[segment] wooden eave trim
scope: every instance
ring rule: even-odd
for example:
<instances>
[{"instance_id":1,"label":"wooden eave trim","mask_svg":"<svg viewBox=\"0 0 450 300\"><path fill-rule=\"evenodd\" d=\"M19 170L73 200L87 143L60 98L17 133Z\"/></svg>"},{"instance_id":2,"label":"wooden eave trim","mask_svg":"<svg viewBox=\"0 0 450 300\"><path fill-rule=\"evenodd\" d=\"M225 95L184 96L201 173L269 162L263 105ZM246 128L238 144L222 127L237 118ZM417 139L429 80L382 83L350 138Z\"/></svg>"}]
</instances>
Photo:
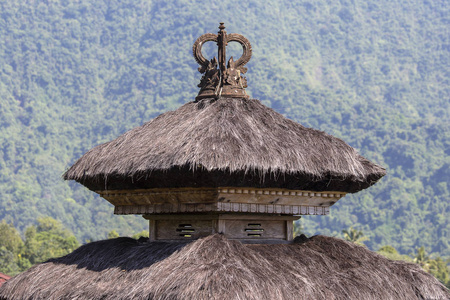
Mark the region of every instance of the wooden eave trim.
<instances>
[{"instance_id":1,"label":"wooden eave trim","mask_svg":"<svg viewBox=\"0 0 450 300\"><path fill-rule=\"evenodd\" d=\"M317 192L319 191L296 190L285 189L263 188L254 188L250 187L246 188L226 187L219 187L217 188L164 188L146 189L124 190L99 190L94 191L101 196L121 196L144 195L153 195L176 194L183 194L187 193L192 194L218 193L227 194L246 194L269 195L299 196L305 196L314 197L314 196L327 198L341 198L347 194L346 192L330 191L325 191Z\"/></svg>"},{"instance_id":2,"label":"wooden eave trim","mask_svg":"<svg viewBox=\"0 0 450 300\"><path fill-rule=\"evenodd\" d=\"M290 220L294 221L299 219L301 216L283 215L268 215L262 216L258 214L241 214L216 213L212 214L182 214L178 215L174 214L155 214L143 215L144 218L150 220L193 220L191 219L200 220L249 220L249 221L262 219L267 220Z\"/></svg>"},{"instance_id":3,"label":"wooden eave trim","mask_svg":"<svg viewBox=\"0 0 450 300\"><path fill-rule=\"evenodd\" d=\"M228 212L233 213L247 213L270 214L304 215L325 215L329 214L329 206L286 205L264 204L234 203L216 203L211 204L180 204L176 205L170 204L140 205L127 205L115 206L114 214L124 215L135 214L145 215L148 214L154 214L199 213L224 213Z\"/></svg>"},{"instance_id":4,"label":"wooden eave trim","mask_svg":"<svg viewBox=\"0 0 450 300\"><path fill-rule=\"evenodd\" d=\"M157 189L117 190L96 192L115 206L115 214L147 214L170 213L191 213L224 212L278 214L311 215L325 215L329 213L329 207L333 205L347 193L339 192L323 192L266 188L239 188L221 187L217 188L193 188Z\"/></svg>"}]
</instances>

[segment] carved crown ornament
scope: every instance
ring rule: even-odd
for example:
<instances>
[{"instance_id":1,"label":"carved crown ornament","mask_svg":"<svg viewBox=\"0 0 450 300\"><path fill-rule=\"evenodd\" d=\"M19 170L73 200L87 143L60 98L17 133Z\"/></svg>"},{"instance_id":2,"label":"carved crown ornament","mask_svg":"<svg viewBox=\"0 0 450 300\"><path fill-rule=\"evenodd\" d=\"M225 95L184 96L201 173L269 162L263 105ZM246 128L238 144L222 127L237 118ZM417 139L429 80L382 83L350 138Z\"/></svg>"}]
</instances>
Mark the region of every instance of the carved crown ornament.
<instances>
[{"instance_id":1,"label":"carved crown ornament","mask_svg":"<svg viewBox=\"0 0 450 300\"><path fill-rule=\"evenodd\" d=\"M199 37L195 42L193 46L193 54L195 59L200 66L198 69L203 75L199 84L200 90L198 95L196 101L207 98L212 98L219 99L220 97L235 98L249 98L245 90L247 86L247 79L243 76L248 70L243 66L250 60L252 53L251 43L243 36L235 33L229 34L225 31L224 23L220 23L218 34L207 33ZM226 63L226 47L229 42L237 42L242 46L243 50L242 56L236 60L232 57ZM215 42L218 47L218 59L215 57L210 60L206 59L202 53L202 47L207 42Z\"/></svg>"}]
</instances>

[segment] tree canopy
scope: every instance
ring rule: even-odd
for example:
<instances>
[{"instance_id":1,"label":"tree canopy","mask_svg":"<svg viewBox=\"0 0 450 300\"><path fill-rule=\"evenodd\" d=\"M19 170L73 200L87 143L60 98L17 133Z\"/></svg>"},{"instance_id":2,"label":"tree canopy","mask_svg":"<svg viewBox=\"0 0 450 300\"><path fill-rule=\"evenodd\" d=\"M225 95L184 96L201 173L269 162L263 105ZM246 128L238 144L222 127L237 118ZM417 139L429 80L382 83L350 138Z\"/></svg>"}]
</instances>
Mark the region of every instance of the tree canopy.
<instances>
[{"instance_id":1,"label":"tree canopy","mask_svg":"<svg viewBox=\"0 0 450 300\"><path fill-rule=\"evenodd\" d=\"M449 6L446 1L329 0L269 1L190 1L180 0L158 1L131 0L93 1L0 1L0 219L15 226L20 233L41 239L46 235L37 228L25 230L40 217L50 216L61 221L81 241L104 238L112 229L125 236L144 230L148 222L136 216L112 216L113 206L79 185L61 181L61 175L78 158L89 149L186 102L194 100L201 75L190 52L193 42L203 33L217 31L218 21L224 21L229 33L236 32L245 35L253 45L253 57L247 66L248 92L255 98L301 124L321 130L343 139L367 158L386 167L389 174L374 186L358 194L346 196L331 208L331 216L302 218L303 231L308 234L338 235L351 225L364 231L369 239L365 243L371 250L390 244L404 255L423 245L428 253L450 256L449 190L450 172L449 75L450 63ZM232 48L229 55L240 56L239 48ZM53 238L49 245L62 242ZM74 246L67 240L67 248ZM41 249L38 242L33 249Z\"/></svg>"},{"instance_id":2,"label":"tree canopy","mask_svg":"<svg viewBox=\"0 0 450 300\"><path fill-rule=\"evenodd\" d=\"M44 218L39 218L36 225L32 225L27 228L25 232L25 239L23 240L14 226L3 221L0 224L0 271L9 275L14 275L28 268L37 263L43 262L51 258L60 257L69 253L80 246L76 238L69 230L65 229L60 222L50 217Z\"/></svg>"}]
</instances>

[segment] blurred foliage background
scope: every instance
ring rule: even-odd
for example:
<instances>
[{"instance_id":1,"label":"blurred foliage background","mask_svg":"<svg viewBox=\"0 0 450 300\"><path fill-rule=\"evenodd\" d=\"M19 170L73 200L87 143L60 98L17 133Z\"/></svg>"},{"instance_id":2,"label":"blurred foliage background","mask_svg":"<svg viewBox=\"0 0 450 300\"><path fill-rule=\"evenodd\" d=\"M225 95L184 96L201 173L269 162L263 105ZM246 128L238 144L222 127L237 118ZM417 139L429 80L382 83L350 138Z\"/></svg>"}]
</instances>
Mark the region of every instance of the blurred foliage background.
<instances>
[{"instance_id":1,"label":"blurred foliage background","mask_svg":"<svg viewBox=\"0 0 450 300\"><path fill-rule=\"evenodd\" d=\"M320 234L342 237L342 231L352 226L363 231L368 239L364 242L372 251L389 244L401 255L410 254L422 246L426 253L450 257L450 122L450 7L445 0L368 0L222 1L66 0L20 1L0 0L0 220L15 228L23 240L39 235L39 223L48 216L58 220L82 242L107 238L108 233L131 235L146 229L148 225L140 216L114 216L112 205L78 184L61 180L62 173L83 154L96 145L110 140L130 129L194 99L198 91L197 85L201 77L191 53L192 45L197 37L207 32L217 32L218 22L225 22L228 33L237 32L247 37L253 45L253 57L248 66L248 93L287 117L307 126L322 130L343 139L367 158L387 168L388 175L373 187L354 195L348 195L331 208L331 215L323 217L304 216L297 224L307 235ZM230 46L233 57L241 56L239 48ZM206 54L213 55L212 46Z\"/></svg>"}]
</instances>

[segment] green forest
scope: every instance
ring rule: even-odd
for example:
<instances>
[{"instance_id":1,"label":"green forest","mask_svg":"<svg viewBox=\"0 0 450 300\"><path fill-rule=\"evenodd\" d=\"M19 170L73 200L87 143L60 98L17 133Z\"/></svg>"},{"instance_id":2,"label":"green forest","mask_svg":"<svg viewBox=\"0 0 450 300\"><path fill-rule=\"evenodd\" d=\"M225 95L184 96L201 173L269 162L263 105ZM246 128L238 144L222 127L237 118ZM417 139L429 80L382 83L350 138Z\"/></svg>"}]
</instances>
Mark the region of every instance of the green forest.
<instances>
[{"instance_id":1,"label":"green forest","mask_svg":"<svg viewBox=\"0 0 450 300\"><path fill-rule=\"evenodd\" d=\"M338 0L263 1L115 0L65 0L21 1L0 0L0 220L5 227L14 228L15 242L7 250L17 256L12 273L51 256L37 250L45 234L60 235L64 246L50 255L63 255L81 243L118 235L129 236L147 229L148 223L139 216L114 216L112 205L77 183L62 181L61 174L88 150L195 98L201 76L191 52L195 39L206 32L218 32L218 22L225 22L227 32L244 34L252 44L253 56L247 66L248 94L287 117L308 127L316 128L343 139L365 157L385 167L388 174L371 188L345 197L333 206L329 216L305 216L295 224L308 236L318 234L345 238L343 231L351 227L363 231L367 247L375 251L388 245L399 255L417 256L418 248L432 258L442 257L443 262L450 256L450 5L444 0ZM231 56L240 57L240 49L231 47ZM205 55L215 55L212 48L205 51ZM23 252L27 243L36 247Z\"/></svg>"}]
</instances>

